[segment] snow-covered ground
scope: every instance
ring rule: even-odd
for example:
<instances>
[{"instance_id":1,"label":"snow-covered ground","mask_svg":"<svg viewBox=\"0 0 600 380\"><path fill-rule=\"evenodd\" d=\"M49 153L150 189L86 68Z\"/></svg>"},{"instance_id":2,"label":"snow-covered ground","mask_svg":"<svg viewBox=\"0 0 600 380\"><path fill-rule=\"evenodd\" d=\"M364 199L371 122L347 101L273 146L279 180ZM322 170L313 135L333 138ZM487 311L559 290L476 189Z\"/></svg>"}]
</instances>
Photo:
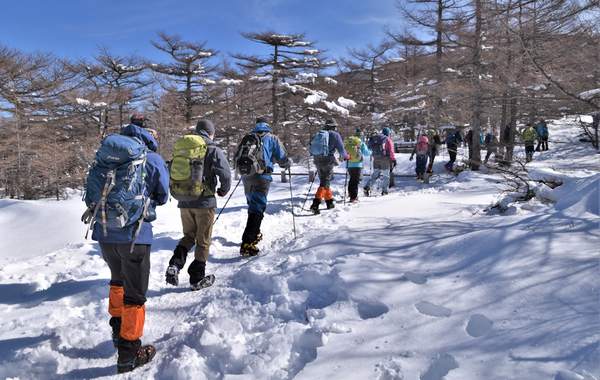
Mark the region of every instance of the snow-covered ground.
<instances>
[{"instance_id":1,"label":"snow-covered ground","mask_svg":"<svg viewBox=\"0 0 600 380\"><path fill-rule=\"evenodd\" d=\"M457 178L442 169L447 157L438 157L430 185L400 176L388 196L361 197L356 204L343 204L344 175L337 175L333 187L338 199L337 207L315 216L301 209L309 188L307 177L293 176L294 219L289 185L275 176L262 229L265 236L259 257L248 259L239 257L239 246L248 211L240 184L215 226L207 270L218 278L213 287L190 293L186 270L182 271L180 287L168 286L163 279L167 263L182 233L176 201L158 209L143 343L156 345L157 355L153 362L125 375L116 375L116 352L112 345L107 308L109 272L96 242L84 239L85 227L78 219L86 207L75 192L66 202L0 200L0 378L37 379L322 379L491 380L502 379L600 379L599 256L599 154L588 144L579 142L579 132L570 118L550 124L550 151L535 154L535 161L529 165L532 179L551 178L564 181L563 186L539 192L556 203L544 203L537 199L515 205L503 214L487 208L499 200L503 177L484 172L462 172ZM414 174L414 162L399 154L396 174ZM226 199L219 199L219 212ZM293 172L307 170L297 165Z\"/></svg>"}]
</instances>

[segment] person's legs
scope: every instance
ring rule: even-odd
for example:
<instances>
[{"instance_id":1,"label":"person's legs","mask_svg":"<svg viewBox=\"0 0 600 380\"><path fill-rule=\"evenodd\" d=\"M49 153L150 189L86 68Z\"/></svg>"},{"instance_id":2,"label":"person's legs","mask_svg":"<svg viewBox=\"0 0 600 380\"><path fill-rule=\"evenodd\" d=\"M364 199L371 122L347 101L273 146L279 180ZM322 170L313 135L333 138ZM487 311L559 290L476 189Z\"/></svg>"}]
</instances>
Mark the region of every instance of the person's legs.
<instances>
[{"instance_id":1,"label":"person's legs","mask_svg":"<svg viewBox=\"0 0 600 380\"><path fill-rule=\"evenodd\" d=\"M112 328L113 343L117 348L117 343L121 336L121 329L123 310L123 297L124 293L123 286L123 279L121 273L121 259L116 248L116 245L112 243L99 243L102 254L111 272L111 279L110 283L108 312L111 316L109 323Z\"/></svg>"},{"instance_id":2,"label":"person's legs","mask_svg":"<svg viewBox=\"0 0 600 380\"><path fill-rule=\"evenodd\" d=\"M209 250L211 243L212 232L215 212L216 208L203 209L195 209L194 213L197 228L196 235L196 240L195 259L187 270L190 276L190 284L196 284L205 277L205 267L209 254Z\"/></svg>"},{"instance_id":3,"label":"person's legs","mask_svg":"<svg viewBox=\"0 0 600 380\"><path fill-rule=\"evenodd\" d=\"M142 348L141 339L145 322L145 310L146 294L148 287L150 268L150 259L151 245L136 244L130 253L131 244L114 244L115 251L121 258L121 262L123 282L123 308L121 328L121 337L118 341L117 346L119 355L117 364L119 372L127 372L139 365L147 363L149 355L154 356L155 350L150 345Z\"/></svg>"}]
</instances>

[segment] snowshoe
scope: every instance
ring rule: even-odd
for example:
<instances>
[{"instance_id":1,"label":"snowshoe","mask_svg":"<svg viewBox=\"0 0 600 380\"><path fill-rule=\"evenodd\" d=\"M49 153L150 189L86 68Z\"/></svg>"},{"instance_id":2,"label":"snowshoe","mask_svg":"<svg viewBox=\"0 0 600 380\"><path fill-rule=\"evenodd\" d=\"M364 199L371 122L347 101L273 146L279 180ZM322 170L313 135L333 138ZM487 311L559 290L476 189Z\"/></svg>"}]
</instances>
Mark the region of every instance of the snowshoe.
<instances>
[{"instance_id":1,"label":"snowshoe","mask_svg":"<svg viewBox=\"0 0 600 380\"><path fill-rule=\"evenodd\" d=\"M132 371L133 369L143 365L151 361L155 357L156 353L156 349L151 345L147 345L140 348L137 352L135 356L130 360L124 360L120 358L117 361L117 367L118 373L123 373Z\"/></svg>"},{"instance_id":2,"label":"snowshoe","mask_svg":"<svg viewBox=\"0 0 600 380\"><path fill-rule=\"evenodd\" d=\"M191 287L191 291L195 291L212 286L214 284L215 280L215 276L212 274L209 275L204 277L201 281L196 284L191 284L190 289Z\"/></svg>"},{"instance_id":3,"label":"snowshoe","mask_svg":"<svg viewBox=\"0 0 600 380\"><path fill-rule=\"evenodd\" d=\"M174 286L178 286L179 282L178 276L179 272L179 270L175 265L171 265L167 268L166 273L166 282Z\"/></svg>"}]
</instances>

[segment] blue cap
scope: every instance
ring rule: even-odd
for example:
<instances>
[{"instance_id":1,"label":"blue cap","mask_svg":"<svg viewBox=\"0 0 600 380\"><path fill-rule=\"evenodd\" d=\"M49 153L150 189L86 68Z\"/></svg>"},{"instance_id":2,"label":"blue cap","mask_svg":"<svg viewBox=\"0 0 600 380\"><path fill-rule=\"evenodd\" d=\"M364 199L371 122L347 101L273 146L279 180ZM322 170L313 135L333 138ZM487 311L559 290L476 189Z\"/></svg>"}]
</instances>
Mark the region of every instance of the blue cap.
<instances>
[{"instance_id":1,"label":"blue cap","mask_svg":"<svg viewBox=\"0 0 600 380\"><path fill-rule=\"evenodd\" d=\"M384 129L383 127L382 133L387 136L388 136L392 133L391 132L390 128L386 127Z\"/></svg>"}]
</instances>

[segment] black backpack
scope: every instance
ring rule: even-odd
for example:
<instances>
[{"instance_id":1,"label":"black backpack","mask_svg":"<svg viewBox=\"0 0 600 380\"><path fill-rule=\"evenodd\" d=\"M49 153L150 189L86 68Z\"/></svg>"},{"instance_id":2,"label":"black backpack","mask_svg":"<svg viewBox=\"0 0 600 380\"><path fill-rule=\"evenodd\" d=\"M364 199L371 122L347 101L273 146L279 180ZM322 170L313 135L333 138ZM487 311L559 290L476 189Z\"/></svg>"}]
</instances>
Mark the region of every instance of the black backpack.
<instances>
[{"instance_id":1,"label":"black backpack","mask_svg":"<svg viewBox=\"0 0 600 380\"><path fill-rule=\"evenodd\" d=\"M259 133L250 133L245 136L244 137L238 147L234 160L235 171L242 176L249 176L260 175L264 173L267 167L264 157L263 150L263 138L271 133L267 132L261 132Z\"/></svg>"}]
</instances>

